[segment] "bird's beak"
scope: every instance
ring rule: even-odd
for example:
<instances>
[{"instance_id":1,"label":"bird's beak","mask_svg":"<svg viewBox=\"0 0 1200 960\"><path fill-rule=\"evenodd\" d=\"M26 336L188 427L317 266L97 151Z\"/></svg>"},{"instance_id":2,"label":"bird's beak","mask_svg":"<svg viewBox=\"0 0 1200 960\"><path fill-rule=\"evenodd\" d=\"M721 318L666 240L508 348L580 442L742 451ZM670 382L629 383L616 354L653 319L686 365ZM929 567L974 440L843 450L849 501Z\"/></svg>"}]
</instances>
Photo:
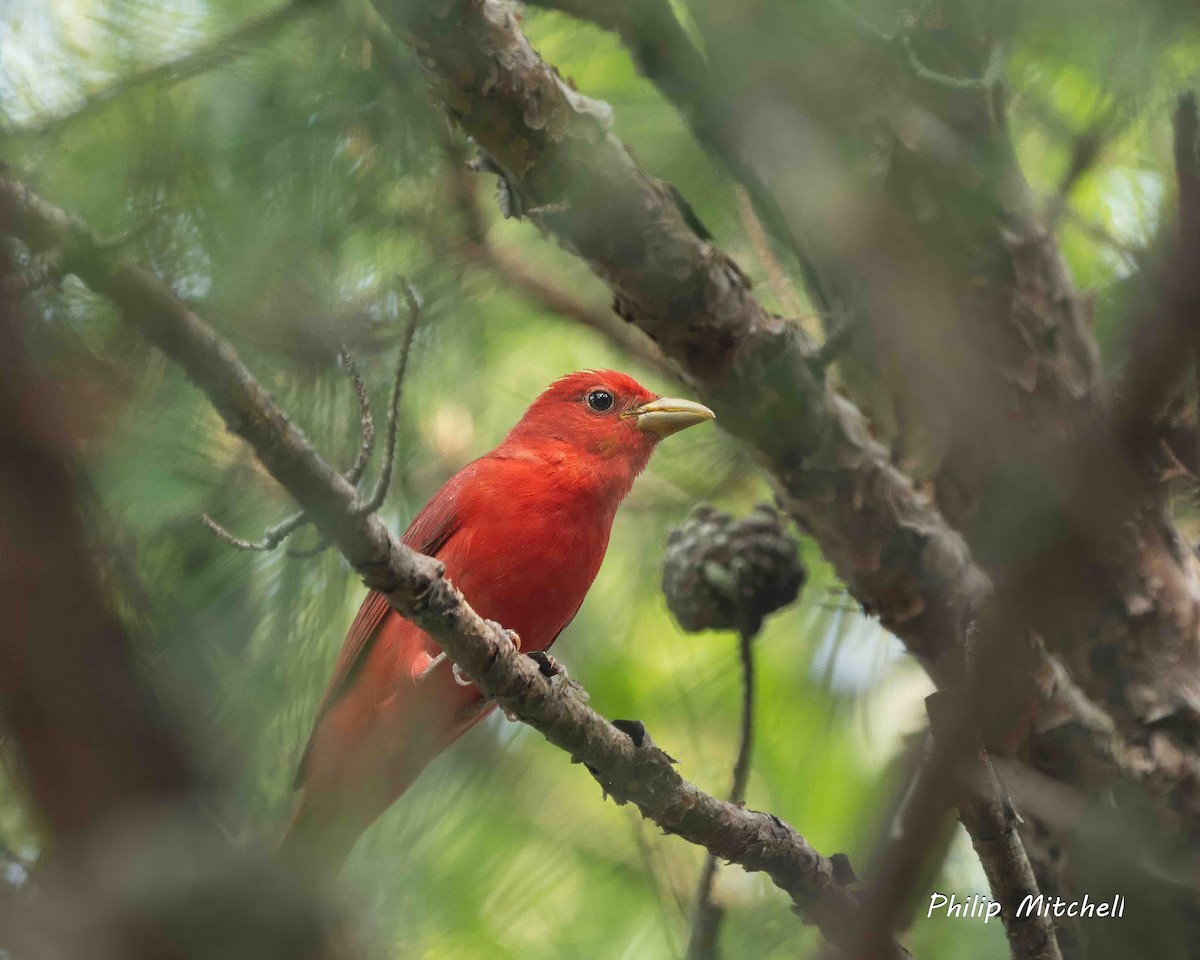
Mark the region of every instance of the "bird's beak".
<instances>
[{"instance_id":1,"label":"bird's beak","mask_svg":"<svg viewBox=\"0 0 1200 960\"><path fill-rule=\"evenodd\" d=\"M716 419L712 410L698 403L684 399L668 398L658 398L631 410L627 415L634 417L637 428L661 438L665 437L702 422Z\"/></svg>"}]
</instances>

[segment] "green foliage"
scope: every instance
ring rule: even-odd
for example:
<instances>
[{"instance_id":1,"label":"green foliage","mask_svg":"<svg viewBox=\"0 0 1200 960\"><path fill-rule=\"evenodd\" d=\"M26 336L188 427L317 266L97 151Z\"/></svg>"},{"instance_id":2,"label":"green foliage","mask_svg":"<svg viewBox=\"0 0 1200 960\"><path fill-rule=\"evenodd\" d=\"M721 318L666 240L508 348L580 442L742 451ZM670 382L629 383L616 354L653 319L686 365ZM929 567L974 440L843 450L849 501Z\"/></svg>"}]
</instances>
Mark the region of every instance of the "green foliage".
<instances>
[{"instance_id":1,"label":"green foliage","mask_svg":"<svg viewBox=\"0 0 1200 960\"><path fill-rule=\"evenodd\" d=\"M376 53L331 10L312 11L243 57L195 78L131 92L50 136L6 142L3 159L31 176L39 190L154 267L235 343L249 364L327 455L348 466L359 442L353 393L334 356L343 343L360 358L380 421L403 322L387 298L396 274L414 281L427 303L404 394L397 473L384 515L397 531L456 468L497 442L546 382L577 367L623 367L660 390L671 384L591 331L538 305L511 280L465 255L466 222L452 195L463 174L445 122L428 103L416 62L399 79L379 70ZM224 778L219 816L234 836L271 844L288 814L292 772L334 657L363 590L333 552L311 559L232 552L199 526L201 512L252 538L292 507L177 370L124 331L104 304L72 283L36 295L35 346L63 383L95 493L87 511L116 605L139 638L147 661ZM385 957L635 958L680 956L702 853L605 801L587 773L528 729L494 716L442 757L358 845L339 888ZM1029 180L1047 204L1071 159L1072 138L1107 117L1104 163L1071 185L1060 227L1065 251L1081 284L1097 293L1097 326L1112 360L1120 356L1120 286L1137 266L1131 250L1153 242L1170 209L1170 101L1198 63L1198 38L1174 7L1104 4L1077 1L1029 7L1008 62L1016 143ZM695 782L715 793L725 789L737 739L738 677L733 635L686 635L671 622L658 588L665 531L702 499L739 515L768 494L744 451L717 430L695 430L665 444L619 516L605 566L580 614L555 650L607 717L638 717ZM860 616L809 543L810 581L799 604L770 622L759 642L761 707L748 803L796 823L819 849L868 859L903 735L917 728L925 682L876 625ZM211 39L256 11L228 0L157 5L113 0L29 1L7 16L22 29L0 38L0 118L13 127L69 110L85 92ZM740 216L733 185L693 141L683 121L636 72L617 39L554 14L529 14L524 24L535 45L585 92L614 105L617 131L651 172L675 183L719 241L757 282L769 304L777 292ZM729 957L794 958L814 940L764 879L724 869L717 889L730 908L724 935ZM524 222L493 222L490 239L554 285L602 312L608 300L601 284ZM1005 956L1002 930L919 918L909 944L921 958ZM0 832L9 843L34 852L38 839L9 780L0 794ZM967 845L957 843L940 883L963 894L985 889ZM483 175L470 175L495 220Z\"/></svg>"}]
</instances>

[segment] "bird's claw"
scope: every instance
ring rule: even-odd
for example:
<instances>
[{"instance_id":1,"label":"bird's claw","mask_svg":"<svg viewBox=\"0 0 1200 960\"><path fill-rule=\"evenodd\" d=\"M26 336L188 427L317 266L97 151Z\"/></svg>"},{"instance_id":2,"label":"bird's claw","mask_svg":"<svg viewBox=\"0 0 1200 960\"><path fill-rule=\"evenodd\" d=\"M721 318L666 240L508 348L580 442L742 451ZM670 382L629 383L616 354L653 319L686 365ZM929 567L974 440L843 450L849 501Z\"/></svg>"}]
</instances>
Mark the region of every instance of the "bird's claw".
<instances>
[{"instance_id":1,"label":"bird's claw","mask_svg":"<svg viewBox=\"0 0 1200 960\"><path fill-rule=\"evenodd\" d=\"M533 651L526 654L538 667L541 674L550 680L552 687L568 691L581 701L586 703L589 698L582 685L570 678L565 666L554 657L544 651Z\"/></svg>"},{"instance_id":2,"label":"bird's claw","mask_svg":"<svg viewBox=\"0 0 1200 960\"><path fill-rule=\"evenodd\" d=\"M525 655L538 666L542 675L548 678L561 677L565 679L569 679L566 668L555 658L543 650L529 652Z\"/></svg>"},{"instance_id":3,"label":"bird's claw","mask_svg":"<svg viewBox=\"0 0 1200 960\"><path fill-rule=\"evenodd\" d=\"M503 633L512 644L515 651L520 651L522 643L520 636L516 631L505 628L494 620L486 620L487 625L498 632ZM472 686L474 681L456 664L452 664L452 677L459 686ZM441 656L445 656L444 652Z\"/></svg>"},{"instance_id":4,"label":"bird's claw","mask_svg":"<svg viewBox=\"0 0 1200 960\"><path fill-rule=\"evenodd\" d=\"M515 650L520 651L522 645L522 641L519 635L516 631L506 628L494 620L486 620L487 625L496 631L506 635L512 644Z\"/></svg>"}]
</instances>

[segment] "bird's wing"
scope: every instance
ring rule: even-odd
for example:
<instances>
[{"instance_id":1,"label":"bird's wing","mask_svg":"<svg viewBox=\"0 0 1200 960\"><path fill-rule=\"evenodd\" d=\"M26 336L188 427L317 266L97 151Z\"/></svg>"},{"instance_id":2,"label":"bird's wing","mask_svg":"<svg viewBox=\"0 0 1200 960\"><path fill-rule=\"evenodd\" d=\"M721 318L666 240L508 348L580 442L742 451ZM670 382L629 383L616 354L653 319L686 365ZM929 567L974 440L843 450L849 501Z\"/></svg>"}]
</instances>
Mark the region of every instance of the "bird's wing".
<instances>
[{"instance_id":1,"label":"bird's wing","mask_svg":"<svg viewBox=\"0 0 1200 960\"><path fill-rule=\"evenodd\" d=\"M379 627L392 609L384 595L372 589L364 600L348 632L330 680L317 709L313 725L313 734L330 707L350 686L359 667L364 660ZM472 471L473 463L450 480L422 509L414 519L402 538L404 544L417 552L436 557L460 529L462 516L460 499L465 479ZM307 763L313 740L311 735L299 762L293 789L303 786L307 771Z\"/></svg>"}]
</instances>

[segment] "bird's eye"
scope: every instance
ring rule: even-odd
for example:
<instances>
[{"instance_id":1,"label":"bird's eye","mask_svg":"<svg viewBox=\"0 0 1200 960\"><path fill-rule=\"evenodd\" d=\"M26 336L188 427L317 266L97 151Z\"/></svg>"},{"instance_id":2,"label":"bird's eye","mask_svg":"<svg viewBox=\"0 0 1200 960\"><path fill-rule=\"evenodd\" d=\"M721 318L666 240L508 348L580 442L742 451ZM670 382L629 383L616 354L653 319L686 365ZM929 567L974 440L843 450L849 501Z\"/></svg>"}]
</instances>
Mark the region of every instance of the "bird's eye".
<instances>
[{"instance_id":1,"label":"bird's eye","mask_svg":"<svg viewBox=\"0 0 1200 960\"><path fill-rule=\"evenodd\" d=\"M594 389L588 393L587 398L588 406L593 410L601 413L606 412L612 408L614 404L614 397L609 391L601 389Z\"/></svg>"}]
</instances>

